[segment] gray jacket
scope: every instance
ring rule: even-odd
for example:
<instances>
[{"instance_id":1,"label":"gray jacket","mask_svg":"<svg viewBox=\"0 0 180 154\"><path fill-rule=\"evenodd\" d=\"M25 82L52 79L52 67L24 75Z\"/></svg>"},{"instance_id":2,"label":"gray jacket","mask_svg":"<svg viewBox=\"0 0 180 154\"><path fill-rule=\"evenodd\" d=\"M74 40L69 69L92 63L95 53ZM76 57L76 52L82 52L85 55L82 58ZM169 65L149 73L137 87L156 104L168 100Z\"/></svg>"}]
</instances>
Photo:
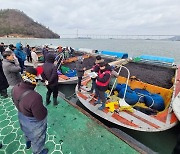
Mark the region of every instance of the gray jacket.
<instances>
[{"instance_id":1,"label":"gray jacket","mask_svg":"<svg viewBox=\"0 0 180 154\"><path fill-rule=\"evenodd\" d=\"M21 81L21 77L20 73L21 69L19 65L16 65L14 61L10 61L6 59L3 59L3 70L8 82L10 86L13 86L21 82L22 80Z\"/></svg>"},{"instance_id":2,"label":"gray jacket","mask_svg":"<svg viewBox=\"0 0 180 154\"><path fill-rule=\"evenodd\" d=\"M78 60L77 62L76 60L76 67L77 75L78 77L82 77L84 74L84 69L83 71L84 66L83 61Z\"/></svg>"}]
</instances>

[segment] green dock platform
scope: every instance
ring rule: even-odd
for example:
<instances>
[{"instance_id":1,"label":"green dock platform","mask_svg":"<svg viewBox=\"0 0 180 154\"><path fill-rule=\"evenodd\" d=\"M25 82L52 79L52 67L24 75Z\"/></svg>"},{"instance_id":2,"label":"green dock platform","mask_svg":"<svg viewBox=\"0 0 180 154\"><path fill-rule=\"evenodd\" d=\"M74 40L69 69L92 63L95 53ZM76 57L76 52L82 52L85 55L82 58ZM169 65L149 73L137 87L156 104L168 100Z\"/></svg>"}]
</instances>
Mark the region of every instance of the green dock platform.
<instances>
[{"instance_id":1,"label":"green dock platform","mask_svg":"<svg viewBox=\"0 0 180 154\"><path fill-rule=\"evenodd\" d=\"M139 153L133 148L110 132L105 128L75 108L63 99L59 97L58 100L59 104L55 107L51 104L48 105L48 126L46 143L45 147L49 148L49 153L56 154L109 154L126 154L134 154ZM0 141L3 146L0 150L0 154L30 154L32 153L31 149L27 150L25 148L25 142L23 134L20 128L19 123L17 117L17 111L12 101L11 97L4 99L3 100L1 96L0 101ZM45 100L46 88L42 85L36 87L36 90L43 96L43 100Z\"/></svg>"}]
</instances>

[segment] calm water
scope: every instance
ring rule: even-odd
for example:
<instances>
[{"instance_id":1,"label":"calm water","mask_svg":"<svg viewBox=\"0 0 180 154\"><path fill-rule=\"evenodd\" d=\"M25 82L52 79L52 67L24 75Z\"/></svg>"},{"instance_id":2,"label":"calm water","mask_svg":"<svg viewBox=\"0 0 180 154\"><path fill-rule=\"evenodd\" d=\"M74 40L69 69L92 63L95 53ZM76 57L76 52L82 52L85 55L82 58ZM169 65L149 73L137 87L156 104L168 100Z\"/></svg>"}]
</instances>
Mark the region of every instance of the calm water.
<instances>
[{"instance_id":1,"label":"calm water","mask_svg":"<svg viewBox=\"0 0 180 154\"><path fill-rule=\"evenodd\" d=\"M180 41L175 41L153 40L127 40L105 39L1 39L0 37L0 42L5 42L3 43L8 44L12 43L15 44L20 41L23 45L29 44L30 46L41 45L48 45L52 44L54 46L70 46L74 48L85 48L103 50L108 50L115 51L126 52L130 55L128 56L131 57L137 56L143 54L155 55L159 56L168 57L174 58L176 63L180 64ZM169 130L161 132L155 133L148 133L135 131L121 127L117 127L122 130L150 148L162 154L169 154L172 152L173 148L175 145L177 136L180 131L180 125L178 124L177 126ZM74 93L74 86L64 86L64 85L60 87L60 90L68 96ZM111 125L108 127L116 127L118 126Z\"/></svg>"},{"instance_id":2,"label":"calm water","mask_svg":"<svg viewBox=\"0 0 180 154\"><path fill-rule=\"evenodd\" d=\"M108 50L115 51L126 52L130 55L128 56L131 57L137 56L143 54L155 55L159 56L168 57L174 58L176 63L180 64L180 41L152 40L133 40L113 39L8 39L4 39L0 38L0 41L6 43L4 44L8 44L12 43L15 44L20 41L24 45L29 44L30 46L39 45L48 45L52 44L54 46L60 46L58 45L65 46L70 46L74 48L86 48L102 50Z\"/></svg>"}]
</instances>

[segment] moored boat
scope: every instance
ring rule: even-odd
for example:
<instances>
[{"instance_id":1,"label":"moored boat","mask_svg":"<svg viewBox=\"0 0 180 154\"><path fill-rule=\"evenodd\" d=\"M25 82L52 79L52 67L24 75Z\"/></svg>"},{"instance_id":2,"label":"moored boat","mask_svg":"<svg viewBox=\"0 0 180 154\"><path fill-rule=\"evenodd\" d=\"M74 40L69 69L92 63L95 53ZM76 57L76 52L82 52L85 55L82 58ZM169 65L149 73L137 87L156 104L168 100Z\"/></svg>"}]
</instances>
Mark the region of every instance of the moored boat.
<instances>
[{"instance_id":1,"label":"moored boat","mask_svg":"<svg viewBox=\"0 0 180 154\"><path fill-rule=\"evenodd\" d=\"M111 122L124 127L140 131L154 132L167 130L167 129L171 128L177 124L178 120L174 113L172 109L173 100L177 100L177 95L180 91L180 85L177 83L180 79L180 67L174 66L174 60L170 58L162 57L150 56L146 55L146 57L140 56L131 60L129 59L119 63L119 68L120 72L116 82L110 83L110 88L108 93L107 91L108 100L107 100L105 109L99 111L100 104L94 104L97 100L92 96L94 95L87 92L91 87L90 86L91 79L88 78L82 82L83 86L79 92L76 86L76 94L82 104L91 111L101 117ZM112 78L111 81L116 81L116 79Z\"/></svg>"},{"instance_id":2,"label":"moored boat","mask_svg":"<svg viewBox=\"0 0 180 154\"><path fill-rule=\"evenodd\" d=\"M73 57L75 58L68 59L64 61L61 65L60 69L58 70L63 74L59 74L59 81L58 79L59 84L76 84L78 79L76 72L75 65L76 60L77 62L77 57ZM96 55L88 54L84 54L83 56L84 60L83 62L86 68L85 75L83 78L86 78L87 76L87 74L93 66L94 64ZM109 63L117 60L117 58L112 57L108 56L110 57L104 57L102 56L105 61L105 62Z\"/></svg>"}]
</instances>

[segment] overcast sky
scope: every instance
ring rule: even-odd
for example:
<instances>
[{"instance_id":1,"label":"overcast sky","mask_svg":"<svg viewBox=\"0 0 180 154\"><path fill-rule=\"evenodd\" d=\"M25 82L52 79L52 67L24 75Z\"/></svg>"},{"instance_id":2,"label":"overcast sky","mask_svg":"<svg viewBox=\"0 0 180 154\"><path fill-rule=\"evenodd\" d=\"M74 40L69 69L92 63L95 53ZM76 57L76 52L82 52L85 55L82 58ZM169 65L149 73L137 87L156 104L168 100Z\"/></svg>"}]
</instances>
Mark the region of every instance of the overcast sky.
<instances>
[{"instance_id":1,"label":"overcast sky","mask_svg":"<svg viewBox=\"0 0 180 154\"><path fill-rule=\"evenodd\" d=\"M117 34L122 35L126 34L133 35L147 34L151 35L155 34L172 35L180 34L180 0L5 0L0 0L0 8L3 9L7 8L18 9L22 11L29 16L40 23L44 25L60 35L65 34L76 34L78 29L78 34L101 34L105 35L112 34L112 35Z\"/></svg>"}]
</instances>

